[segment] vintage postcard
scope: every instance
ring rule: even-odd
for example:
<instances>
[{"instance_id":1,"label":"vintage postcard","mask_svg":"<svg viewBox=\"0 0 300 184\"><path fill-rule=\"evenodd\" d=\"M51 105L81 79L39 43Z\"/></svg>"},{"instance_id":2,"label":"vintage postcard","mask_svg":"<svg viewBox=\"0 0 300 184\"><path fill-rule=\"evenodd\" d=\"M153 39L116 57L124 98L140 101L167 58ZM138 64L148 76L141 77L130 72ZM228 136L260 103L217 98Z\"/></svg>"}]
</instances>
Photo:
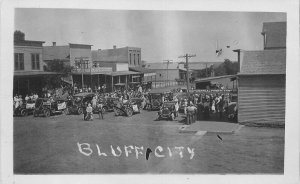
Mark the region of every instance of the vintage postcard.
<instances>
[{"instance_id":1,"label":"vintage postcard","mask_svg":"<svg viewBox=\"0 0 300 184\"><path fill-rule=\"evenodd\" d=\"M66 5L25 3L16 1L12 3L5 2L1 8L7 7L12 23L0 22L8 42L1 41L1 53L9 58L1 61L2 76L1 89L11 88L2 96L8 110L1 112L2 124L1 134L9 126L12 130L3 134L11 136L1 145L9 149L10 157L0 157L9 159L10 169L2 174L11 177L10 181L21 183L28 177L33 178L54 177L55 182L63 182L65 174L75 182L86 183L90 175L109 182L111 177L135 176L144 182L142 178L156 178L154 182L163 182L159 177L173 177L172 183L196 182L203 176L209 182L220 182L222 177L231 182L236 175L241 182L243 177L255 178L249 183L257 181L257 177L262 177L261 181L290 182L297 181L299 174L299 125L293 120L299 120L299 73L293 66L299 69L299 13L292 5L300 7L295 0L289 3L265 1L246 4L229 0L214 8L212 3L204 1L197 3L193 1L183 9L169 1L146 2L154 8L128 1L116 1L117 7L108 2L75 5L68 1ZM290 37L296 33L297 42ZM235 2L242 9L233 8ZM219 179L208 178L212 175ZM11 147L4 146L9 142Z\"/></svg>"}]
</instances>

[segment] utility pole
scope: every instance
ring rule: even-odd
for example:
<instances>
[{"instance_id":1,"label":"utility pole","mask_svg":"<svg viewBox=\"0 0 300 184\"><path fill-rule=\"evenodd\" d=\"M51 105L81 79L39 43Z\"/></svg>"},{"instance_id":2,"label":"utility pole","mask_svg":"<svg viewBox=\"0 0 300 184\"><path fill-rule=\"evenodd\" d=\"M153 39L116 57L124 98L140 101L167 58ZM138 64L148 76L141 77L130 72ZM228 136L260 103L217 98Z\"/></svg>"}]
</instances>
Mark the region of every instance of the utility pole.
<instances>
[{"instance_id":1,"label":"utility pole","mask_svg":"<svg viewBox=\"0 0 300 184\"><path fill-rule=\"evenodd\" d=\"M187 77L187 88L188 98L189 96L189 66L188 62L189 58L193 57L197 57L196 56L194 53L193 55L189 54L186 54L182 56L179 56L179 58L185 58L186 59L186 63Z\"/></svg>"},{"instance_id":2,"label":"utility pole","mask_svg":"<svg viewBox=\"0 0 300 184\"><path fill-rule=\"evenodd\" d=\"M167 62L164 62L164 64L167 64L167 82L169 82L168 75L168 69L170 62L173 63L170 61L174 61L172 60L162 60Z\"/></svg>"}]
</instances>

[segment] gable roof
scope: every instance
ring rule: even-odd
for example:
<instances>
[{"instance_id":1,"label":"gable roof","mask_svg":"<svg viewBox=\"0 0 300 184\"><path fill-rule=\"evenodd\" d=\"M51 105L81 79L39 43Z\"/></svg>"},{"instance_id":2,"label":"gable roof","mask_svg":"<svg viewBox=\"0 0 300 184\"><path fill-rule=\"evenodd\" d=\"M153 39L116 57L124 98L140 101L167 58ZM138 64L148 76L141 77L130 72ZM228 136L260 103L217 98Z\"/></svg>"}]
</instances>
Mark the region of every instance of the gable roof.
<instances>
[{"instance_id":1,"label":"gable roof","mask_svg":"<svg viewBox=\"0 0 300 184\"><path fill-rule=\"evenodd\" d=\"M265 35L265 49L284 48L286 48L286 30L287 26L286 22L264 22L263 25L262 35Z\"/></svg>"},{"instance_id":2,"label":"gable roof","mask_svg":"<svg viewBox=\"0 0 300 184\"><path fill-rule=\"evenodd\" d=\"M242 52L243 56L241 62L241 70L239 74L240 75L255 74L253 75L266 74L285 74L286 72L286 49L278 49L274 50L270 50L252 51L244 51Z\"/></svg>"}]
</instances>

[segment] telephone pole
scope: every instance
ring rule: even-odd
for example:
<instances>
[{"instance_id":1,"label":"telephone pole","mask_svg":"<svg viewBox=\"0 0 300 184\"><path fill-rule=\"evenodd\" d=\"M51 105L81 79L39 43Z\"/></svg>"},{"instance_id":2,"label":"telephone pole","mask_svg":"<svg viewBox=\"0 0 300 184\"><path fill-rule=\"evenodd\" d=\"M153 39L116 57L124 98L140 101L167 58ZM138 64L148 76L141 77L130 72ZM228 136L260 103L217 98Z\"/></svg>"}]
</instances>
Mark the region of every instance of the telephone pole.
<instances>
[{"instance_id":1,"label":"telephone pole","mask_svg":"<svg viewBox=\"0 0 300 184\"><path fill-rule=\"evenodd\" d=\"M186 63L187 77L187 91L189 97L189 63L188 62L189 58L193 57L197 57L196 56L194 53L193 55L189 54L186 54L182 56L179 56L179 58L185 58L186 59Z\"/></svg>"},{"instance_id":2,"label":"telephone pole","mask_svg":"<svg viewBox=\"0 0 300 184\"><path fill-rule=\"evenodd\" d=\"M168 67L170 63L170 62L173 63L170 61L174 61L172 60L162 60L167 62L164 62L164 64L167 64L167 84L169 82L168 75Z\"/></svg>"}]
</instances>

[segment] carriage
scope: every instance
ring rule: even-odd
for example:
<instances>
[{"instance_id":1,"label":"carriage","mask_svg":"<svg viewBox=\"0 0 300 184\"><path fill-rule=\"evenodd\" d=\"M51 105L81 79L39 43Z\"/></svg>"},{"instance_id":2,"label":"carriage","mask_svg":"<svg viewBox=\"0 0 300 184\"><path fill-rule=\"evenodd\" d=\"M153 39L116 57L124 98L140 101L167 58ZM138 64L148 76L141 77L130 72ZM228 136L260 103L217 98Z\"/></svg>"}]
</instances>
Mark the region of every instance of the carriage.
<instances>
[{"instance_id":1,"label":"carriage","mask_svg":"<svg viewBox=\"0 0 300 184\"><path fill-rule=\"evenodd\" d=\"M141 111L142 106L141 105L142 99L138 98L133 98L129 100L122 103L120 102L115 102L115 104L113 108L116 116L126 116L130 117L131 116L135 113L140 113Z\"/></svg>"},{"instance_id":2,"label":"carriage","mask_svg":"<svg viewBox=\"0 0 300 184\"><path fill-rule=\"evenodd\" d=\"M73 99L68 100L67 107L67 114L82 114L85 106L85 103L91 103L92 100L95 95L94 93L79 93L75 95L74 94Z\"/></svg>"},{"instance_id":3,"label":"carriage","mask_svg":"<svg viewBox=\"0 0 300 184\"><path fill-rule=\"evenodd\" d=\"M36 117L42 114L43 116L48 117L57 113L67 114L68 109L67 108L67 104L64 99L58 99L42 98L38 98L35 103L35 105L33 113L34 117Z\"/></svg>"},{"instance_id":4,"label":"carriage","mask_svg":"<svg viewBox=\"0 0 300 184\"><path fill-rule=\"evenodd\" d=\"M159 109L161 106L163 102L162 99L163 96L165 96L165 101L172 101L173 99L173 93L170 91L164 91L160 89L157 89L152 91L148 93L149 97L150 103L151 108L149 109L154 110L159 110Z\"/></svg>"},{"instance_id":5,"label":"carriage","mask_svg":"<svg viewBox=\"0 0 300 184\"><path fill-rule=\"evenodd\" d=\"M171 102L164 102L159 112L158 113L158 120L165 119L170 119L171 121L175 120L175 119L177 116L177 114L175 106L177 102L173 101L169 101Z\"/></svg>"}]
</instances>

